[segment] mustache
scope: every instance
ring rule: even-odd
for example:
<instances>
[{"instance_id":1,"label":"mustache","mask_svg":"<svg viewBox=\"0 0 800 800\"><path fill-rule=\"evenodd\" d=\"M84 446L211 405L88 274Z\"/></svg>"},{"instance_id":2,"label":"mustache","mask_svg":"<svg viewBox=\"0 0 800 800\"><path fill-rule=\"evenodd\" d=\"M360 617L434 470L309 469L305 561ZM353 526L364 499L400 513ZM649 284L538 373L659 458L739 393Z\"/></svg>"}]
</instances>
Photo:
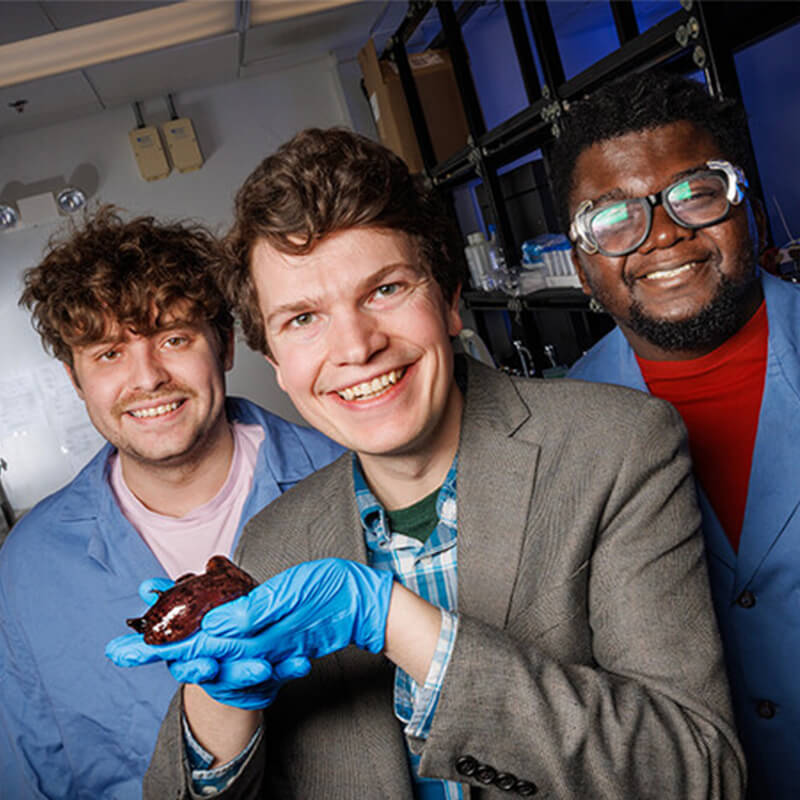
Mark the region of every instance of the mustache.
<instances>
[{"instance_id":1,"label":"mustache","mask_svg":"<svg viewBox=\"0 0 800 800\"><path fill-rule=\"evenodd\" d=\"M120 416L132 408L137 406L154 404L161 400L174 400L178 395L182 399L192 399L197 395L196 391L182 383L172 382L159 388L157 392L132 392L114 403L111 410L115 416Z\"/></svg>"}]
</instances>

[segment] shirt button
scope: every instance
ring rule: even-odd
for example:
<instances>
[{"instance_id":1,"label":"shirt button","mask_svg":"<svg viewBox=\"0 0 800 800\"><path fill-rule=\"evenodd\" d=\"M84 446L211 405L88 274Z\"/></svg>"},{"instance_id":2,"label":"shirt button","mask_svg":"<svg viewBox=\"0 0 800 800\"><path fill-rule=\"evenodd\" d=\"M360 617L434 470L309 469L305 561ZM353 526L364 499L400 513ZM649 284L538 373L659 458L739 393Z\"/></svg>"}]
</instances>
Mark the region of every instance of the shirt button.
<instances>
[{"instance_id":1,"label":"shirt button","mask_svg":"<svg viewBox=\"0 0 800 800\"><path fill-rule=\"evenodd\" d=\"M532 796L537 793L538 789L534 783L524 780L518 780L514 788L517 794L521 796Z\"/></svg>"},{"instance_id":2,"label":"shirt button","mask_svg":"<svg viewBox=\"0 0 800 800\"><path fill-rule=\"evenodd\" d=\"M498 773L494 781L495 785L502 790L508 791L514 788L517 782L517 777L510 773Z\"/></svg>"},{"instance_id":3,"label":"shirt button","mask_svg":"<svg viewBox=\"0 0 800 800\"><path fill-rule=\"evenodd\" d=\"M740 607L747 609L752 608L756 604L756 600L755 596L752 592L748 590L744 590L737 599L737 602Z\"/></svg>"},{"instance_id":4,"label":"shirt button","mask_svg":"<svg viewBox=\"0 0 800 800\"><path fill-rule=\"evenodd\" d=\"M492 784L497 776L497 772L492 766L483 764L485 765L480 765L475 773L475 778L480 782L486 785Z\"/></svg>"},{"instance_id":5,"label":"shirt button","mask_svg":"<svg viewBox=\"0 0 800 800\"><path fill-rule=\"evenodd\" d=\"M476 771L478 767L478 763L476 759L469 755L465 755L458 758L456 762L456 770L461 774L468 777L472 776Z\"/></svg>"},{"instance_id":6,"label":"shirt button","mask_svg":"<svg viewBox=\"0 0 800 800\"><path fill-rule=\"evenodd\" d=\"M761 699L757 705L757 712L760 717L764 719L772 719L775 715L777 711L776 705L771 700Z\"/></svg>"}]
</instances>

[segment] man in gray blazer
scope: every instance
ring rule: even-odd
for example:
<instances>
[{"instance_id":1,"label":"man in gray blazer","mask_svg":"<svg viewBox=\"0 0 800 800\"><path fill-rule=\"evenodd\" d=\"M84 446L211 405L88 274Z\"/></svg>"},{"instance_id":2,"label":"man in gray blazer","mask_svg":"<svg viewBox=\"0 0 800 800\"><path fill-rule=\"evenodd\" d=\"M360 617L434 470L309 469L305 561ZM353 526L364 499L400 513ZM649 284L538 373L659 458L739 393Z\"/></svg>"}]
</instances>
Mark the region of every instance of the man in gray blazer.
<instances>
[{"instance_id":1,"label":"man in gray blazer","mask_svg":"<svg viewBox=\"0 0 800 800\"><path fill-rule=\"evenodd\" d=\"M459 332L460 245L435 197L386 149L345 130L301 132L257 168L237 195L237 222L228 239L231 261L227 282L250 344L264 353L282 385L307 421L353 451L280 498L248 524L237 560L260 584L250 594L206 614L200 632L173 645L147 646L137 634L114 639L106 652L121 667L165 660L181 686L165 721L145 784L145 798L188 797L224 791L225 798L488 798L512 795L560 798L738 798L744 793L745 769L733 724L710 596L685 436L677 413L659 399L616 387L516 379L452 353L451 338Z\"/></svg>"}]
</instances>

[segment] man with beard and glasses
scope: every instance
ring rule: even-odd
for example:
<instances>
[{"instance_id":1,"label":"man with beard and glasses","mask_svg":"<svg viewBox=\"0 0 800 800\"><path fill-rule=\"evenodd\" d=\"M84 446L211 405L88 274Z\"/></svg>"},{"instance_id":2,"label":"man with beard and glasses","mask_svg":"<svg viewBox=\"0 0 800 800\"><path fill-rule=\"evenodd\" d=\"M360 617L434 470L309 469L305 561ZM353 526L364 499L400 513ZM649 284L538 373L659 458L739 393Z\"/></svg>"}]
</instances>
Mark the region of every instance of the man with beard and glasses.
<instances>
[{"instance_id":1,"label":"man with beard and glasses","mask_svg":"<svg viewBox=\"0 0 800 800\"><path fill-rule=\"evenodd\" d=\"M671 401L686 422L699 492L716 613L721 626L738 725L748 759L752 798L796 798L800 789L800 688L800 633L797 586L800 581L800 490L794 470L800 437L800 290L758 269L758 257L764 238L764 213L749 192L746 118L740 105L712 100L698 83L658 72L627 77L572 105L553 156L563 209L569 218L574 261L585 291L607 310L618 326L574 365L570 377L633 387Z\"/></svg>"},{"instance_id":2,"label":"man with beard and glasses","mask_svg":"<svg viewBox=\"0 0 800 800\"><path fill-rule=\"evenodd\" d=\"M175 684L163 666L128 673L114 668L104 656L104 644L143 605L138 593L142 573L175 578L186 572L201 572L211 554L231 554L245 522L305 476L333 460L343 450L323 435L284 420L245 400L225 396L225 374L233 362L233 319L214 276L219 267L219 248L213 237L200 226L157 223L151 216L125 221L109 206L48 251L42 263L26 272L21 304L30 309L45 347L64 365L96 428L108 442L71 483L36 506L13 528L0 553L0 796L16 800L35 798L141 798L143 777Z\"/></svg>"}]
</instances>

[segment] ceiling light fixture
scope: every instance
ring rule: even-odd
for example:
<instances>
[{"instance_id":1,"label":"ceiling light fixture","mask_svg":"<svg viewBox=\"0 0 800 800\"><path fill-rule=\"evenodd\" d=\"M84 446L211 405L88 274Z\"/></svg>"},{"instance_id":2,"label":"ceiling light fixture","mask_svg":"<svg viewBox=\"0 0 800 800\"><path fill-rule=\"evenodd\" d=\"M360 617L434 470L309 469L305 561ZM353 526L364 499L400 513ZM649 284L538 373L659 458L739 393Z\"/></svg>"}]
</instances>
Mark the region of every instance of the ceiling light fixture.
<instances>
[{"instance_id":1,"label":"ceiling light fixture","mask_svg":"<svg viewBox=\"0 0 800 800\"><path fill-rule=\"evenodd\" d=\"M85 194L81 189L74 187L67 187L59 192L56 198L58 206L63 212L70 214L77 212L85 206L87 199Z\"/></svg>"},{"instance_id":2,"label":"ceiling light fixture","mask_svg":"<svg viewBox=\"0 0 800 800\"><path fill-rule=\"evenodd\" d=\"M0 231L10 230L18 224L19 218L18 212L13 206L6 204L0 204Z\"/></svg>"}]
</instances>

